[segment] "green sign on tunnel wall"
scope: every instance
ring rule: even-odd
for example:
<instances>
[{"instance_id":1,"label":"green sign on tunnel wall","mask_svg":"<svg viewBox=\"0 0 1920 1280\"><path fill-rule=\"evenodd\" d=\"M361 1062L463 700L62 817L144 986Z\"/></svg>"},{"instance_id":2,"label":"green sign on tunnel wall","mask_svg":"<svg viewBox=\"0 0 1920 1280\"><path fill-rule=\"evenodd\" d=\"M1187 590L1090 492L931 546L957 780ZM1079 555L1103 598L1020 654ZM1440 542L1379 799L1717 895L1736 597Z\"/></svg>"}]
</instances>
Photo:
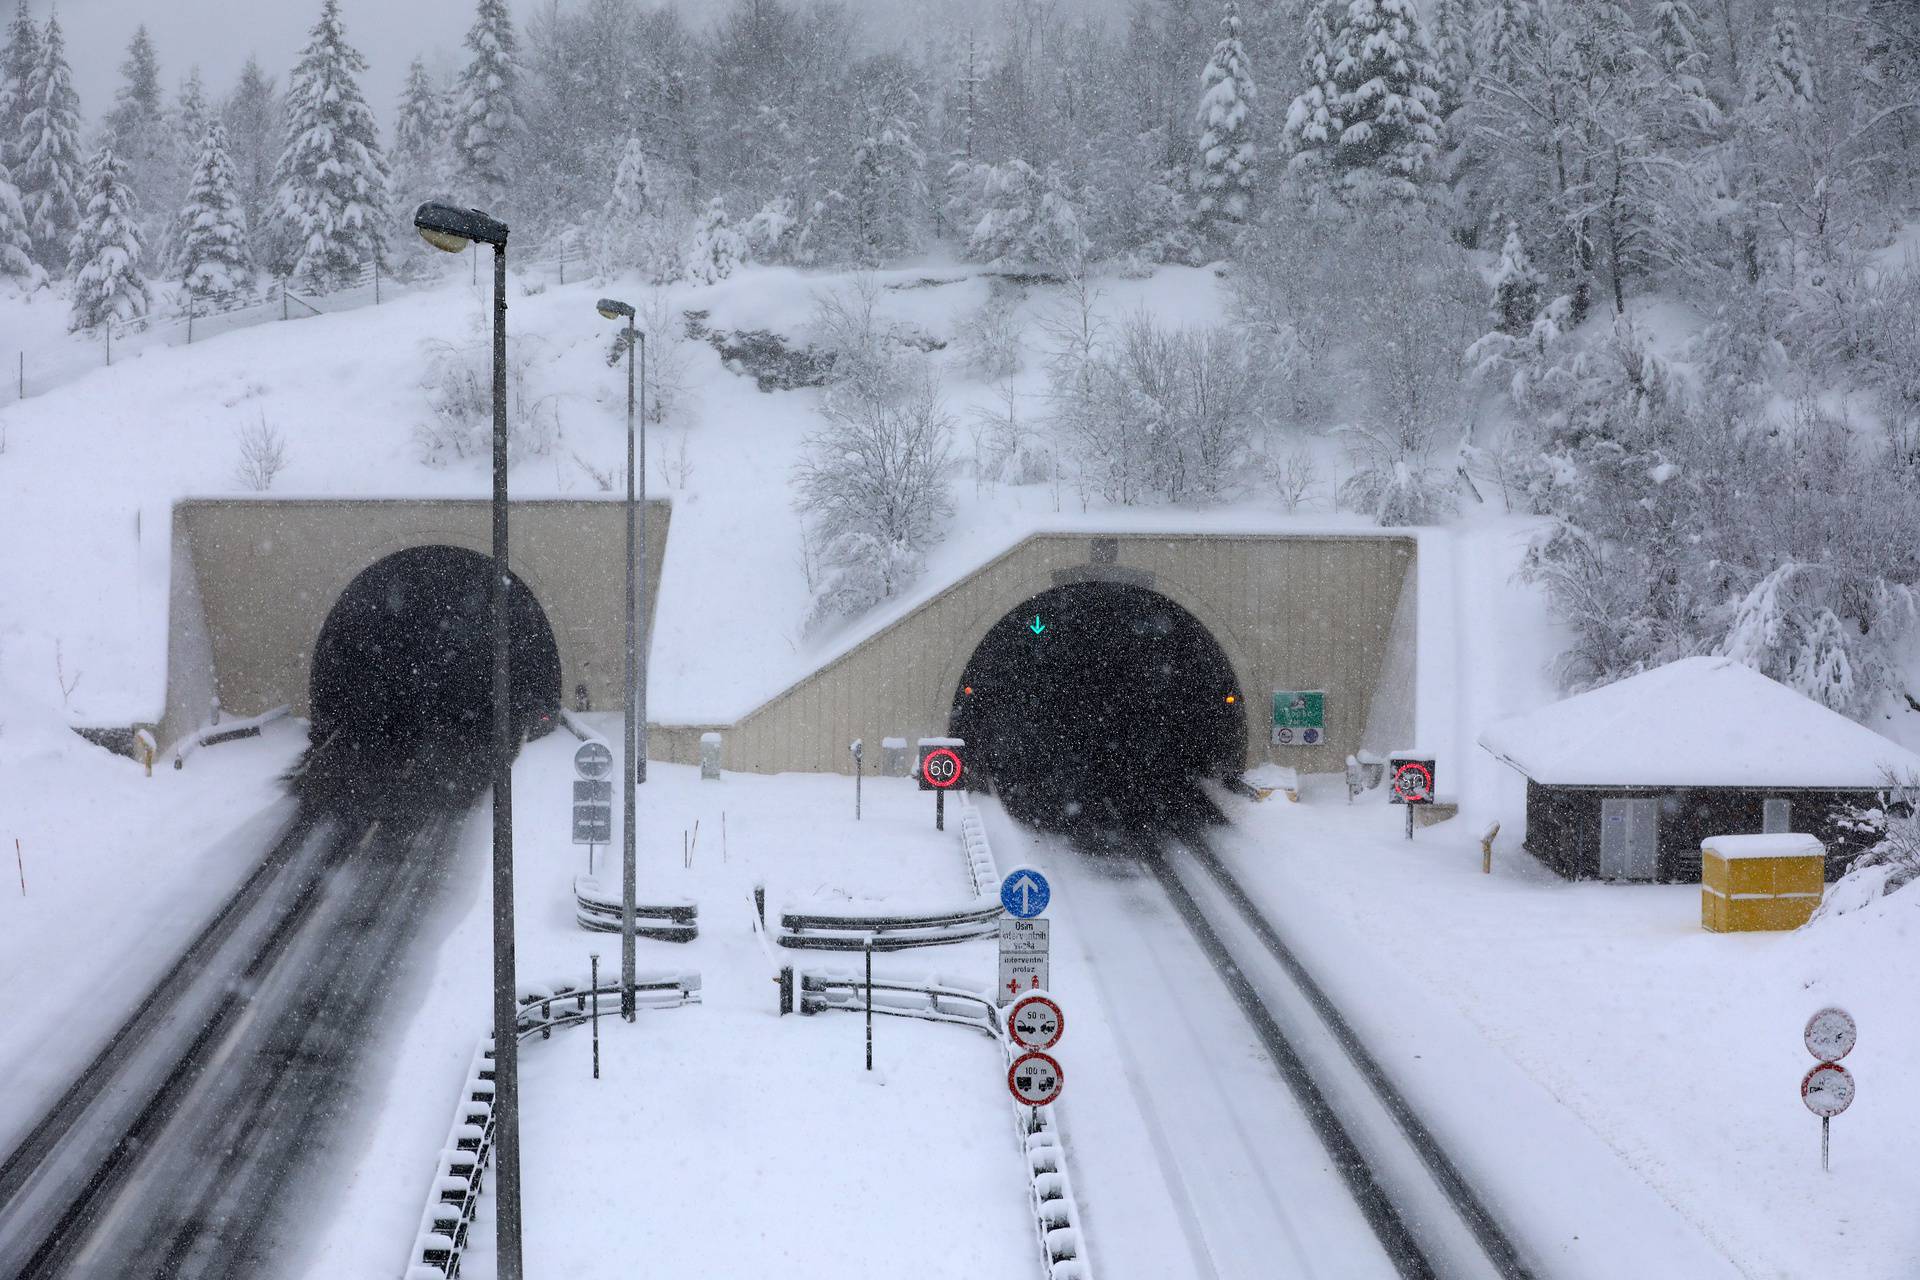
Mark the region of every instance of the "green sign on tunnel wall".
<instances>
[{"instance_id":1,"label":"green sign on tunnel wall","mask_svg":"<svg viewBox=\"0 0 1920 1280\"><path fill-rule=\"evenodd\" d=\"M1324 741L1324 691L1274 691L1272 705L1272 745L1321 745Z\"/></svg>"}]
</instances>

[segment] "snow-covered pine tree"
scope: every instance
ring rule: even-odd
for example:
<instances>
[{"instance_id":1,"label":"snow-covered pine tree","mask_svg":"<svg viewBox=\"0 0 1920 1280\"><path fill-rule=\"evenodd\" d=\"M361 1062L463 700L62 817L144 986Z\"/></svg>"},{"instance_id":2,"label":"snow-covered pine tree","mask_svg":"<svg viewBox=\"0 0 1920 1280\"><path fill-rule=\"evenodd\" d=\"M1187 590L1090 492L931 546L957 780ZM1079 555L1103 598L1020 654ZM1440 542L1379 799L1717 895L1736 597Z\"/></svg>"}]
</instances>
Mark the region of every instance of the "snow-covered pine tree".
<instances>
[{"instance_id":1,"label":"snow-covered pine tree","mask_svg":"<svg viewBox=\"0 0 1920 1280\"><path fill-rule=\"evenodd\" d=\"M590 247L596 272L609 276L636 268L646 268L652 275L659 265L653 261L657 247L652 225L658 212L643 145L637 135L629 135L623 147L610 192L597 225L591 230Z\"/></svg>"},{"instance_id":2,"label":"snow-covered pine tree","mask_svg":"<svg viewBox=\"0 0 1920 1280\"><path fill-rule=\"evenodd\" d=\"M1534 266L1527 252L1517 223L1509 220L1499 262L1493 272L1492 312L1498 331L1516 337L1528 333L1539 310L1545 278Z\"/></svg>"},{"instance_id":3,"label":"snow-covered pine tree","mask_svg":"<svg viewBox=\"0 0 1920 1280\"><path fill-rule=\"evenodd\" d=\"M7 278L31 287L43 280L43 273L30 257L31 241L18 192L4 164L0 164L0 278Z\"/></svg>"},{"instance_id":4,"label":"snow-covered pine tree","mask_svg":"<svg viewBox=\"0 0 1920 1280\"><path fill-rule=\"evenodd\" d=\"M1801 46L1798 23L1791 7L1784 3L1775 3L1768 31L1766 56L1756 65L1749 97L1753 103L1769 103L1789 112L1804 113L1812 109L1815 97L1812 72Z\"/></svg>"},{"instance_id":5,"label":"snow-covered pine tree","mask_svg":"<svg viewBox=\"0 0 1920 1280\"><path fill-rule=\"evenodd\" d=\"M202 76L198 65L193 65L179 87L172 113L172 119L178 146L183 154L197 157L205 138L212 112L206 97Z\"/></svg>"},{"instance_id":6,"label":"snow-covered pine tree","mask_svg":"<svg viewBox=\"0 0 1920 1280\"><path fill-rule=\"evenodd\" d=\"M388 195L387 164L378 142L375 121L354 77L367 66L364 57L346 41L337 0L324 0L321 15L293 73L288 97L286 141L276 172L281 216L290 236L291 273L306 277L317 290L338 287L371 262L384 262L388 248L382 228Z\"/></svg>"},{"instance_id":7,"label":"snow-covered pine tree","mask_svg":"<svg viewBox=\"0 0 1920 1280\"><path fill-rule=\"evenodd\" d=\"M510 148L523 123L516 96L520 72L516 57L517 42L506 0L478 0L475 22L463 42L473 56L461 76L456 90L453 145L461 179L490 201L498 201L506 189Z\"/></svg>"},{"instance_id":8,"label":"snow-covered pine tree","mask_svg":"<svg viewBox=\"0 0 1920 1280\"><path fill-rule=\"evenodd\" d=\"M876 265L911 248L916 243L919 217L926 199L925 156L914 140L911 122L904 115L881 108L869 116L868 129L855 144L848 184L852 207L851 248L853 260L867 266Z\"/></svg>"},{"instance_id":9,"label":"snow-covered pine tree","mask_svg":"<svg viewBox=\"0 0 1920 1280\"><path fill-rule=\"evenodd\" d=\"M80 215L79 194L84 178L79 148L80 106L64 51L65 41L56 14L49 18L28 88L27 111L22 123L21 162L12 168L32 238L34 258L51 273L66 272L69 242Z\"/></svg>"},{"instance_id":10,"label":"snow-covered pine tree","mask_svg":"<svg viewBox=\"0 0 1920 1280\"><path fill-rule=\"evenodd\" d=\"M1309 20L1309 63L1323 60L1313 47L1323 23L1328 40L1327 80L1308 75L1307 87L1290 108L1286 135L1302 168L1325 171L1336 189L1361 194L1376 192L1394 200L1414 199L1436 156L1441 137L1440 104L1435 85L1438 78L1413 0L1319 0ZM1315 124L1323 108L1328 121L1339 120L1340 132L1322 142Z\"/></svg>"},{"instance_id":11,"label":"snow-covered pine tree","mask_svg":"<svg viewBox=\"0 0 1920 1280\"><path fill-rule=\"evenodd\" d=\"M95 153L86 173L87 206L69 244L73 283L69 330L90 329L102 324L146 316L152 300L140 268L144 250L138 219L138 201L125 179L126 170L109 143Z\"/></svg>"},{"instance_id":12,"label":"snow-covered pine tree","mask_svg":"<svg viewBox=\"0 0 1920 1280\"><path fill-rule=\"evenodd\" d=\"M1479 45L1477 74L1502 83L1516 83L1520 77L1520 47L1537 32L1536 0L1490 0L1481 11L1476 38Z\"/></svg>"},{"instance_id":13,"label":"snow-covered pine tree","mask_svg":"<svg viewBox=\"0 0 1920 1280\"><path fill-rule=\"evenodd\" d=\"M1339 115L1339 91L1333 77L1338 58L1330 25L1331 3L1319 2L1309 4L1305 10L1301 60L1302 91L1292 100L1283 129L1283 142L1292 153L1288 167L1297 172L1325 168L1345 126Z\"/></svg>"},{"instance_id":14,"label":"snow-covered pine tree","mask_svg":"<svg viewBox=\"0 0 1920 1280\"><path fill-rule=\"evenodd\" d=\"M1217 243L1230 238L1250 217L1258 177L1253 139L1253 116L1257 91L1241 37L1241 23L1236 2L1228 0L1220 24L1220 37L1201 75L1202 93L1196 114L1201 134L1192 179L1197 219L1204 234Z\"/></svg>"},{"instance_id":15,"label":"snow-covered pine tree","mask_svg":"<svg viewBox=\"0 0 1920 1280\"><path fill-rule=\"evenodd\" d=\"M992 265L1055 268L1070 267L1083 260L1089 248L1079 209L1068 194L1058 171L1050 168L1044 175L1022 160L1013 159L1001 164L976 164L970 169L957 165L952 177L955 194L949 206L956 222L967 230L966 256Z\"/></svg>"},{"instance_id":16,"label":"snow-covered pine tree","mask_svg":"<svg viewBox=\"0 0 1920 1280\"><path fill-rule=\"evenodd\" d=\"M139 25L129 44L127 58L120 67L126 81L116 93L116 105L106 118L105 124L111 139L120 151L119 158L127 161L126 148L145 144L163 123L163 105L157 54L146 26Z\"/></svg>"},{"instance_id":17,"label":"snow-covered pine tree","mask_svg":"<svg viewBox=\"0 0 1920 1280\"><path fill-rule=\"evenodd\" d=\"M448 140L451 112L447 94L435 85L418 55L412 61L400 96L388 157L391 164L391 225L408 226L415 209L426 200L451 197L454 188L452 151ZM413 236L402 236L393 247L395 269L404 275L427 272L444 263L439 254Z\"/></svg>"},{"instance_id":18,"label":"snow-covered pine tree","mask_svg":"<svg viewBox=\"0 0 1920 1280\"><path fill-rule=\"evenodd\" d=\"M17 167L24 158L23 125L29 106L29 85L40 54L40 31L28 11L27 0L19 0L15 16L6 27L6 50L0 57L0 163L12 168Z\"/></svg>"},{"instance_id":19,"label":"snow-covered pine tree","mask_svg":"<svg viewBox=\"0 0 1920 1280\"><path fill-rule=\"evenodd\" d=\"M410 63L399 101L390 152L397 173L405 169L425 170L445 147L450 115L445 95L433 82L421 57L416 55Z\"/></svg>"},{"instance_id":20,"label":"snow-covered pine tree","mask_svg":"<svg viewBox=\"0 0 1920 1280\"><path fill-rule=\"evenodd\" d=\"M1677 112L1683 129L1690 129L1696 136L1720 123L1720 109L1709 94L1705 83L1711 62L1702 46L1700 35L1700 19L1688 0L1656 0L1651 17L1653 54L1665 76L1665 89Z\"/></svg>"},{"instance_id":21,"label":"snow-covered pine tree","mask_svg":"<svg viewBox=\"0 0 1920 1280\"><path fill-rule=\"evenodd\" d=\"M1474 54L1471 19L1465 0L1429 0L1425 31L1436 75L1435 89L1440 101L1439 118L1445 121L1459 108L1472 83Z\"/></svg>"},{"instance_id":22,"label":"snow-covered pine tree","mask_svg":"<svg viewBox=\"0 0 1920 1280\"><path fill-rule=\"evenodd\" d=\"M227 151L225 127L216 119L207 128L180 219L182 235L177 264L185 287L195 295L224 293L246 285L252 276L253 260L243 212L241 208L232 163Z\"/></svg>"},{"instance_id":23,"label":"snow-covered pine tree","mask_svg":"<svg viewBox=\"0 0 1920 1280\"><path fill-rule=\"evenodd\" d=\"M256 58L250 54L230 95L221 105L220 114L226 126L241 208L250 234L254 261L260 264L276 263L283 255L274 252L273 245L284 229L276 215L274 173L283 135L282 103L272 78L265 74Z\"/></svg>"},{"instance_id":24,"label":"snow-covered pine tree","mask_svg":"<svg viewBox=\"0 0 1920 1280\"><path fill-rule=\"evenodd\" d=\"M728 220L723 197L714 197L710 201L686 253L685 278L693 283L712 284L731 275L746 259L747 251L744 239Z\"/></svg>"}]
</instances>

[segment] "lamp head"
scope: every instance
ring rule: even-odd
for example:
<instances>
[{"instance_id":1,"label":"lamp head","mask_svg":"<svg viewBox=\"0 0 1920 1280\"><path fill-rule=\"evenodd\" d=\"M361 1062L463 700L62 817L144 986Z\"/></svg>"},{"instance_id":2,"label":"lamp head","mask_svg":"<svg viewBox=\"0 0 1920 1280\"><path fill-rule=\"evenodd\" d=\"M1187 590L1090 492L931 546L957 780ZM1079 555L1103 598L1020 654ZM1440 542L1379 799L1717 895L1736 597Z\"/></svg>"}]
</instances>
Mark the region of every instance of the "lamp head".
<instances>
[{"instance_id":1,"label":"lamp head","mask_svg":"<svg viewBox=\"0 0 1920 1280\"><path fill-rule=\"evenodd\" d=\"M510 228L478 209L465 209L439 202L430 201L419 205L413 220L422 237L435 248L454 253L460 252L471 242L477 241L504 248Z\"/></svg>"},{"instance_id":2,"label":"lamp head","mask_svg":"<svg viewBox=\"0 0 1920 1280\"><path fill-rule=\"evenodd\" d=\"M636 314L632 305L618 300L603 298L596 302L597 313L607 319L614 319L631 318Z\"/></svg>"}]
</instances>

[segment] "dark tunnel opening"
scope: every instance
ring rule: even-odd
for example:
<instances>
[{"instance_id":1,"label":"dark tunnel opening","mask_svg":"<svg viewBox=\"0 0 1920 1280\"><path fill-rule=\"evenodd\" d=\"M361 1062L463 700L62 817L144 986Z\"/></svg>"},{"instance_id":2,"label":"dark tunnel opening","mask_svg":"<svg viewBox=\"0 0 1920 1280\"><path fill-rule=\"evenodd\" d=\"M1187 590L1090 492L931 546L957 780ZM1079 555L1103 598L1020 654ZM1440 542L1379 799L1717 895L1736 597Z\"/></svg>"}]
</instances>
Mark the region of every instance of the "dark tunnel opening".
<instances>
[{"instance_id":1,"label":"dark tunnel opening","mask_svg":"<svg viewBox=\"0 0 1920 1280\"><path fill-rule=\"evenodd\" d=\"M989 629L974 654L954 695L951 732L965 739L977 772L987 774L1010 813L1037 826L1071 831L1147 831L1218 819L1197 780L1240 768L1245 751L1244 695L1218 642L1192 614L1158 593L1126 584L1092 582L1063 585L1032 597Z\"/></svg>"},{"instance_id":2,"label":"dark tunnel opening","mask_svg":"<svg viewBox=\"0 0 1920 1280\"><path fill-rule=\"evenodd\" d=\"M489 600L490 558L464 549L435 544L403 550L367 568L350 583L325 619L312 659L310 747L291 777L299 793L312 802L374 810L415 807L434 802L465 806L489 784L493 764L492 641ZM515 744L552 731L560 708L561 670L553 632L537 599L514 577L508 599L511 702Z\"/></svg>"}]
</instances>

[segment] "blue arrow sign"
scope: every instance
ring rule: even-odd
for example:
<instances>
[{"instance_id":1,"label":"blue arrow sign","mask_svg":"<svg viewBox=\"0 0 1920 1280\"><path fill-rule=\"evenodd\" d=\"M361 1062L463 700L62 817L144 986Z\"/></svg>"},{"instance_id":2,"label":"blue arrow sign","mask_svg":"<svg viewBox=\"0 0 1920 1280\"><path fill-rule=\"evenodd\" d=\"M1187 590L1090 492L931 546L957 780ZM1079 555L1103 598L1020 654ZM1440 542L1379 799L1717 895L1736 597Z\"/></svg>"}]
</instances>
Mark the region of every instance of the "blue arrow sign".
<instances>
[{"instance_id":1,"label":"blue arrow sign","mask_svg":"<svg viewBox=\"0 0 1920 1280\"><path fill-rule=\"evenodd\" d=\"M1004 878L1000 890L1000 899L1007 913L1019 919L1032 919L1044 912L1050 900L1050 887L1044 875L1030 868L1017 868Z\"/></svg>"}]
</instances>

